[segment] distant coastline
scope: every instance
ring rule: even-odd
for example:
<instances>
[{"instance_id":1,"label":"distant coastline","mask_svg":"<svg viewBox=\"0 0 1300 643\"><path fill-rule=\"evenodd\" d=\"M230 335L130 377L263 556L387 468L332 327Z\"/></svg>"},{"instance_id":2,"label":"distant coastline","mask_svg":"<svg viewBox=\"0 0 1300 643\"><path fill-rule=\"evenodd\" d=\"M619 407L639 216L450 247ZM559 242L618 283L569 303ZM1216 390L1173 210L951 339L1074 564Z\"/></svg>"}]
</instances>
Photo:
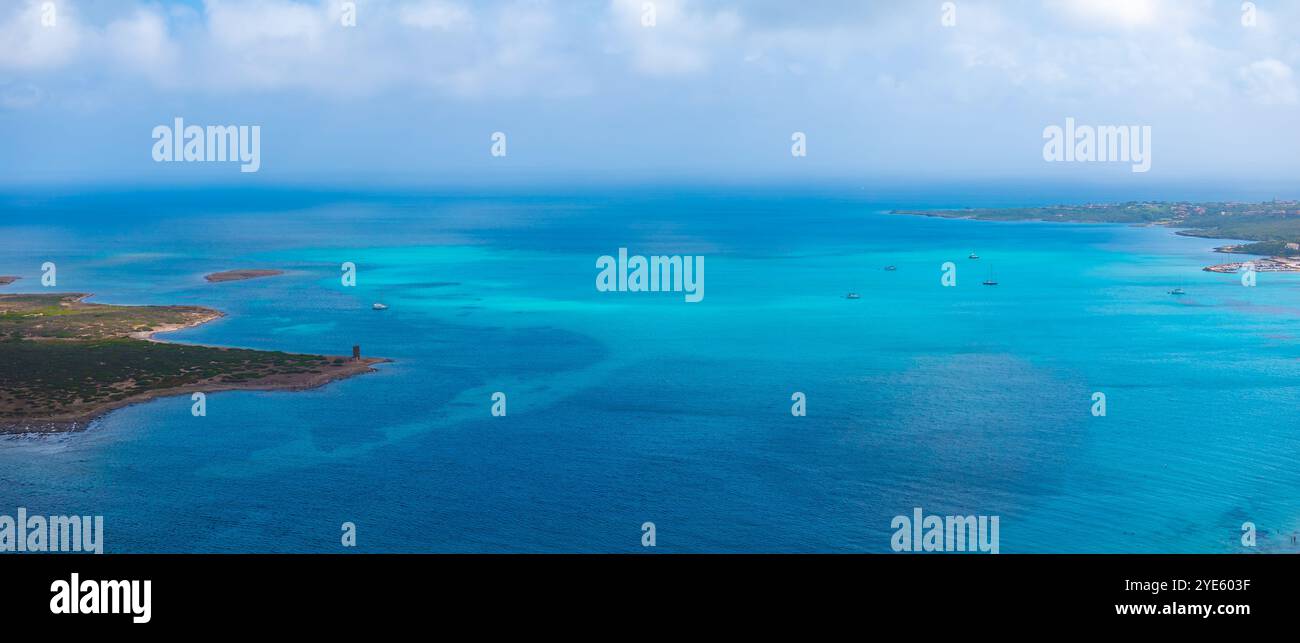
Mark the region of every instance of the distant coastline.
<instances>
[{"instance_id":1,"label":"distant coastline","mask_svg":"<svg viewBox=\"0 0 1300 643\"><path fill-rule=\"evenodd\" d=\"M1255 255L1268 258L1250 262L1256 270L1270 272L1300 272L1300 200L1275 200L1258 203L1226 202L1168 202L1154 201L1010 208L980 208L925 210L892 210L893 214L1004 222L1021 221L1126 224L1175 228L1175 234L1200 238L1244 240L1250 243L1220 246L1214 250L1221 253ZM1246 262L1233 262L1204 267L1207 272L1233 273L1244 267Z\"/></svg>"}]
</instances>

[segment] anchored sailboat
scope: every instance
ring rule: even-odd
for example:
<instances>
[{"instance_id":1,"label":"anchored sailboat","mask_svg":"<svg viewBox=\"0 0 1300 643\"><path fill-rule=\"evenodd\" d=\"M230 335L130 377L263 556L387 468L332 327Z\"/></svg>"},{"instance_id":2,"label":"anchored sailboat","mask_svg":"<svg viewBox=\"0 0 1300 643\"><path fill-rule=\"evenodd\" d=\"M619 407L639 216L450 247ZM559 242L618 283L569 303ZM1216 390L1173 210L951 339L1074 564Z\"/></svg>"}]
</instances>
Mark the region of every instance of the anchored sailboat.
<instances>
[{"instance_id":1,"label":"anchored sailboat","mask_svg":"<svg viewBox=\"0 0 1300 643\"><path fill-rule=\"evenodd\" d=\"M991 266L988 272L988 277L982 283L982 285L989 286L997 286L998 284L994 276Z\"/></svg>"}]
</instances>

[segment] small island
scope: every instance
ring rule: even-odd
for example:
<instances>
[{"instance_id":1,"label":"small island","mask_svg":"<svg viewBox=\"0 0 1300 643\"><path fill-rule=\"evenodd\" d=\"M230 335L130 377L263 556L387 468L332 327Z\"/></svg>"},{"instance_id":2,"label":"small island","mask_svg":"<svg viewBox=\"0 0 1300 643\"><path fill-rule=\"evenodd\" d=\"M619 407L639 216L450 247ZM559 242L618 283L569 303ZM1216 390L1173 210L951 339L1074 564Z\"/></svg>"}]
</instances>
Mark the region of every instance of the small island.
<instances>
[{"instance_id":1,"label":"small island","mask_svg":"<svg viewBox=\"0 0 1300 643\"><path fill-rule=\"evenodd\" d=\"M6 276L0 275L0 286L9 285L22 278L17 276Z\"/></svg>"},{"instance_id":2,"label":"small island","mask_svg":"<svg viewBox=\"0 0 1300 643\"><path fill-rule=\"evenodd\" d=\"M239 269L208 274L204 278L209 282L219 283L221 282L238 281L266 277L275 276L284 274L283 270L263 269Z\"/></svg>"},{"instance_id":3,"label":"small island","mask_svg":"<svg viewBox=\"0 0 1300 643\"><path fill-rule=\"evenodd\" d=\"M351 357L302 354L162 342L154 339L153 334L198 325L223 316L219 311L195 306L123 306L86 303L87 294L0 294L0 389L0 433L76 431L112 409L164 396L230 390L299 390L320 386L332 381L374 371L373 365L390 360L360 357L357 347Z\"/></svg>"},{"instance_id":4,"label":"small island","mask_svg":"<svg viewBox=\"0 0 1300 643\"><path fill-rule=\"evenodd\" d=\"M1221 253L1248 254L1269 257L1251 262L1255 270L1274 272L1300 272L1300 200L1274 200L1260 203L1226 202L1166 202L1156 201L1012 208L982 208L935 210L894 210L893 214L900 214L993 221L1033 221L1083 223L1120 223L1177 228L1176 234L1203 238L1245 240L1251 243L1220 246L1216 251ZM1234 262L1205 267L1207 271L1224 273L1237 272L1246 262Z\"/></svg>"}]
</instances>

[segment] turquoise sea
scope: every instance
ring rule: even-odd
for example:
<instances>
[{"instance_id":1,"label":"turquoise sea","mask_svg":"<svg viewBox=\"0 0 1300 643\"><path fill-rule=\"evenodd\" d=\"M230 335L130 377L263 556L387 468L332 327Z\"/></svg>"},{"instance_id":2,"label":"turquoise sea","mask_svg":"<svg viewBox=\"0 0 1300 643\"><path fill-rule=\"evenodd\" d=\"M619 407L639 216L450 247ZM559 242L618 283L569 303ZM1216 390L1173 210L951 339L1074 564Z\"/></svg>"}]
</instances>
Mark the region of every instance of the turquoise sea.
<instances>
[{"instance_id":1,"label":"turquoise sea","mask_svg":"<svg viewBox=\"0 0 1300 643\"><path fill-rule=\"evenodd\" d=\"M306 392L228 392L209 395L207 417L192 418L188 396L158 400L111 413L81 434L0 437L0 513L102 514L108 552L641 552L641 523L655 522L658 552L889 552L891 517L912 513L1000 515L1001 552L1237 552L1246 520L1259 526L1259 551L1296 551L1290 536L1300 530L1300 435L1293 413L1300 397L1300 276L1260 274L1257 288L1201 270L1225 241L1181 237L1164 228L945 220L888 214L893 208L1017 204L1040 199L991 194L888 197L854 189L801 191L644 188L540 193L274 190L14 191L0 195L0 273L25 277L0 292L40 291L39 265L56 261L60 291L94 293L93 301L118 304L198 304L229 313L217 322L162 337L178 341L340 355L358 343L367 355L393 358L377 372ZM705 301L688 305L679 293L597 293L595 260L624 246L633 254L704 255ZM210 285L203 274L232 268L282 268L284 277ZM340 547L342 522L357 525L357 549ZM339 265L358 265L357 287L341 287ZM507 417L489 415L495 390L508 395ZM957 287L941 287L941 264L957 263ZM807 394L807 417L789 413L796 390ZM1093 392L1107 395L1107 416L1091 415Z\"/></svg>"}]
</instances>

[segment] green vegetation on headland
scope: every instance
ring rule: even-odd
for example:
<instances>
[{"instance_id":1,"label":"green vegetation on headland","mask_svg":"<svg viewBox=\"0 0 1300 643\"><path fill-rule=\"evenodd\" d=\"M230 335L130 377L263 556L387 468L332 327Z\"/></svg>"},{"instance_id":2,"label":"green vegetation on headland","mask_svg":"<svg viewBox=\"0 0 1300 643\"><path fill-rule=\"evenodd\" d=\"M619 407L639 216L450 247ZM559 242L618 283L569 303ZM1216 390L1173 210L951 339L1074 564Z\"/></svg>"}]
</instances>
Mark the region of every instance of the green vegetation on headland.
<instances>
[{"instance_id":1,"label":"green vegetation on headland","mask_svg":"<svg viewBox=\"0 0 1300 643\"><path fill-rule=\"evenodd\" d=\"M1283 256L1300 255L1300 243L1281 240L1259 241L1243 244L1222 246L1216 249L1217 252L1273 256Z\"/></svg>"},{"instance_id":2,"label":"green vegetation on headland","mask_svg":"<svg viewBox=\"0 0 1300 643\"><path fill-rule=\"evenodd\" d=\"M386 360L323 356L158 342L149 338L153 333L193 326L222 316L215 310L190 306L121 306L84 303L82 294L0 294L0 431L54 431L75 429L111 409L165 395L238 389L303 389L373 370L370 365Z\"/></svg>"},{"instance_id":3,"label":"green vegetation on headland","mask_svg":"<svg viewBox=\"0 0 1300 643\"><path fill-rule=\"evenodd\" d=\"M1113 204L1060 205L1042 207L939 210L896 210L896 214L904 214L997 221L1045 221L1091 223L1127 223L1145 225L1160 225L1180 229L1178 234L1208 238L1237 239L1268 243L1261 245L1243 246L1233 251L1254 253L1254 249L1264 250L1256 254L1273 254L1272 250L1285 247L1285 243L1300 242L1300 202L1292 200L1250 204L1234 202L1132 202Z\"/></svg>"},{"instance_id":4,"label":"green vegetation on headland","mask_svg":"<svg viewBox=\"0 0 1300 643\"><path fill-rule=\"evenodd\" d=\"M902 214L995 221L1043 221L1085 223L1126 223L1140 225L1159 225L1178 229L1177 234L1193 237L1248 240L1252 243L1223 246L1215 249L1219 252L1272 256L1266 263L1255 266L1279 272L1300 272L1300 263L1287 257L1300 257L1300 201L1273 201L1260 203L1218 202L1132 202L1112 204L1060 205L1039 207L936 210L895 210L894 214ZM1206 267L1209 272L1236 272L1243 264L1233 263Z\"/></svg>"}]
</instances>

